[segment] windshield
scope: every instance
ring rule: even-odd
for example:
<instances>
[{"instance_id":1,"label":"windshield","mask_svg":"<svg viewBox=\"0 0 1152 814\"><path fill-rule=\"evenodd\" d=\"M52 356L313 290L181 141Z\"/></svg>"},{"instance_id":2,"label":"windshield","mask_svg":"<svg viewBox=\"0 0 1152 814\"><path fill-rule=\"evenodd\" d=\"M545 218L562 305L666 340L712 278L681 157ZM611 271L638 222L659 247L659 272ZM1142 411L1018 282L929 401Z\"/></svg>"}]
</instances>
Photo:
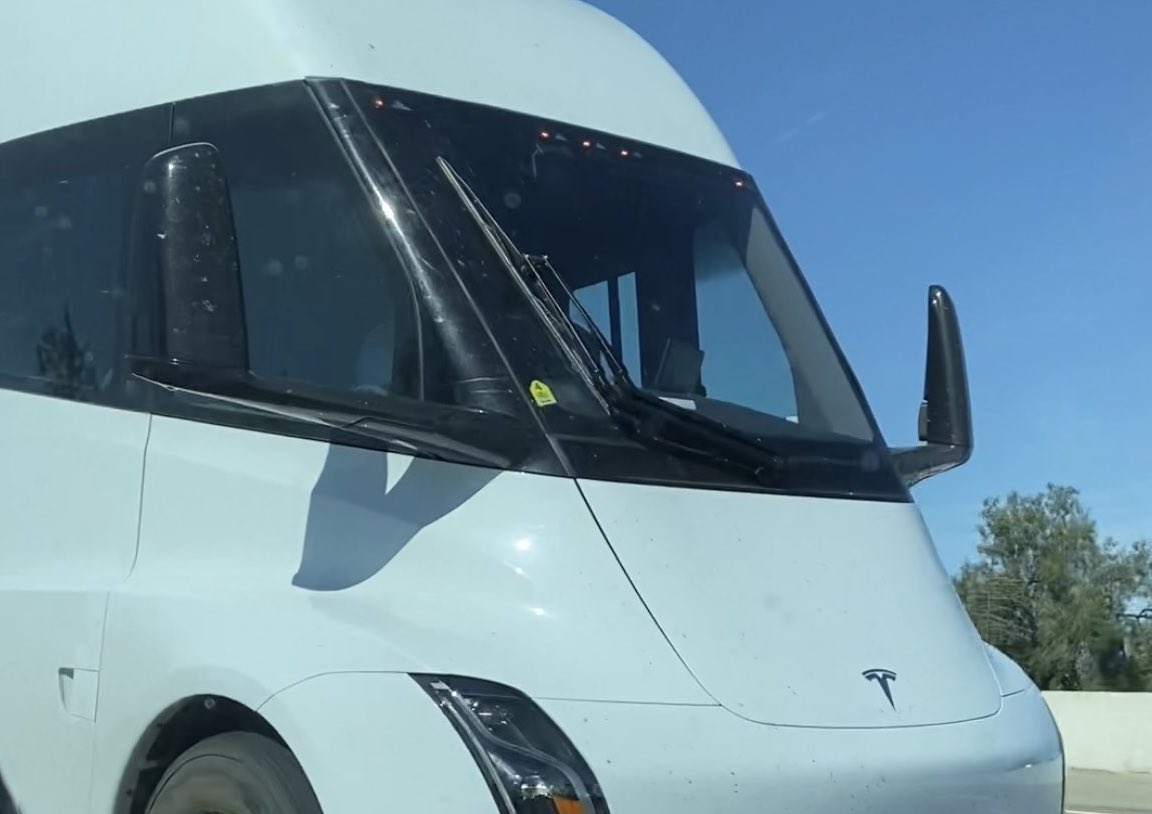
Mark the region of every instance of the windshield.
<instances>
[{"instance_id":1,"label":"windshield","mask_svg":"<svg viewBox=\"0 0 1152 814\"><path fill-rule=\"evenodd\" d=\"M437 170L437 162L448 161L520 251L545 258L564 285L543 276L552 294L579 328L587 332L580 310L564 293L570 289L607 339L613 355L641 389L761 440L795 459L817 458L842 467L878 471L886 449L856 383L769 215L751 177L739 171L696 158L582 128L477 105L392 89L353 85L363 113L438 233L462 231L466 209ZM567 417L562 433L589 432L588 421L608 420L578 408L579 422ZM495 337L509 341L504 327L515 319L510 311L487 315ZM554 357L548 370L550 387L579 379L575 370L557 370ZM488 272L465 281L472 285L511 287ZM476 240L462 244L469 253L492 250Z\"/></svg>"}]
</instances>

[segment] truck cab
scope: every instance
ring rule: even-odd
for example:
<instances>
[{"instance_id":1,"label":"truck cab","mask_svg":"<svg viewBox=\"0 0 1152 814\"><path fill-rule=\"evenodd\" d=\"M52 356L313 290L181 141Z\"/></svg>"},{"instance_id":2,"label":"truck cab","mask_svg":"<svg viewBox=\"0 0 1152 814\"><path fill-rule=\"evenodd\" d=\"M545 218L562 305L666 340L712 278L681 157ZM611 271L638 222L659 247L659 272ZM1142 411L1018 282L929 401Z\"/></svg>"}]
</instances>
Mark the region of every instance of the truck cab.
<instances>
[{"instance_id":1,"label":"truck cab","mask_svg":"<svg viewBox=\"0 0 1152 814\"><path fill-rule=\"evenodd\" d=\"M980 640L937 556L910 489L968 460L974 439L958 313L943 286L928 289L926 375L915 445L890 446L762 196L699 101L661 55L615 19L576 1L214 0L183 6L123 0L93 8L48 0L20 7L0 38L0 61L14 97L0 133L0 505L7 523L0 547L0 771L24 814L351 814L371 808L511 814L742 814L767 810L901 814L1059 814L1063 802L1063 747L1041 693L1015 664ZM44 57L49 39L86 70Z\"/></svg>"}]
</instances>

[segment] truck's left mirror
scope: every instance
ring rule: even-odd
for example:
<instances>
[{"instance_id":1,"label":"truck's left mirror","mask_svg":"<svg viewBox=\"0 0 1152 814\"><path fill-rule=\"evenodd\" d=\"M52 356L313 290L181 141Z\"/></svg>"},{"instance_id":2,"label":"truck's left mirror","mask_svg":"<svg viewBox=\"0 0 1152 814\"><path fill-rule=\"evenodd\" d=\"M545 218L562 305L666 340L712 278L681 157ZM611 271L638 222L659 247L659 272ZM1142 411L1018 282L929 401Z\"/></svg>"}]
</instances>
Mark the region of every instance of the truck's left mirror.
<instances>
[{"instance_id":1,"label":"truck's left mirror","mask_svg":"<svg viewBox=\"0 0 1152 814\"><path fill-rule=\"evenodd\" d=\"M212 145L200 143L177 147L152 157L142 176L140 213L146 245L144 271L147 276L148 309L155 312L150 320L152 353L138 361L151 368L157 365L241 376L248 374L247 336L238 250L229 190L221 156Z\"/></svg>"}]
</instances>

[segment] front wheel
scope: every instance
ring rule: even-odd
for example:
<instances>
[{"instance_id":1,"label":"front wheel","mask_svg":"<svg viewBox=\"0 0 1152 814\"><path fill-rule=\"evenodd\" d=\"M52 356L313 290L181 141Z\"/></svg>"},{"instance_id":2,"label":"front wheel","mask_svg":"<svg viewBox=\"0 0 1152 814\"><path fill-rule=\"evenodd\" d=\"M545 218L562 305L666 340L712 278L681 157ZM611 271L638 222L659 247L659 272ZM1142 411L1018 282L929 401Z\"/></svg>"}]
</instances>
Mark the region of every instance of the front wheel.
<instances>
[{"instance_id":1,"label":"front wheel","mask_svg":"<svg viewBox=\"0 0 1152 814\"><path fill-rule=\"evenodd\" d=\"M247 732L233 732L208 738L189 749L178 757L163 775L147 806L146 814L322 814L319 803L302 769L289 750L269 738Z\"/></svg>"}]
</instances>

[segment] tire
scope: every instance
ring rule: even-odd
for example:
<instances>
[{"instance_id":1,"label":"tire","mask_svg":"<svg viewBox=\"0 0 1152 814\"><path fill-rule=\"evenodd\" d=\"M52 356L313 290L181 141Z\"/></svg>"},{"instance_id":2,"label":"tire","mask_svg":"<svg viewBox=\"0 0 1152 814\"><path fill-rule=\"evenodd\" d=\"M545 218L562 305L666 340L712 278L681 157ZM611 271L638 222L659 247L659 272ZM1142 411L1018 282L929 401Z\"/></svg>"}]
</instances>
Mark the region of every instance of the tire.
<instances>
[{"instance_id":1,"label":"tire","mask_svg":"<svg viewBox=\"0 0 1152 814\"><path fill-rule=\"evenodd\" d=\"M146 814L323 814L314 792L302 769L289 750L269 738L247 732L234 732L207 738L180 755L163 775L146 808Z\"/></svg>"}]
</instances>

